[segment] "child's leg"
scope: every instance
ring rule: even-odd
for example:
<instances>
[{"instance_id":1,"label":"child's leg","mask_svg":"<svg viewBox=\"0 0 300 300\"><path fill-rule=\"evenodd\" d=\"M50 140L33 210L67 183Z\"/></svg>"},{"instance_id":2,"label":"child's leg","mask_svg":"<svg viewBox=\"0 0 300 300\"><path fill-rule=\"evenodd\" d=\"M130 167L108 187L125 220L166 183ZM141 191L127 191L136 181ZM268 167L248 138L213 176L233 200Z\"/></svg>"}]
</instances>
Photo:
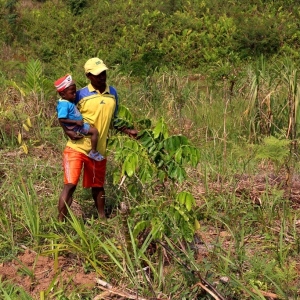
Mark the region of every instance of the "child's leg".
<instances>
[{"instance_id":1,"label":"child's leg","mask_svg":"<svg viewBox=\"0 0 300 300\"><path fill-rule=\"evenodd\" d=\"M93 127L90 127L89 124L85 123L84 124L80 130L78 131L81 133L85 135L91 135L91 144L92 148L88 155L91 158L97 161L100 161L104 159L104 157L97 151L97 147L98 139L99 134L97 129Z\"/></svg>"},{"instance_id":2,"label":"child's leg","mask_svg":"<svg viewBox=\"0 0 300 300\"><path fill-rule=\"evenodd\" d=\"M88 133L90 136L91 134L91 141L92 151L95 152L97 151L98 136L99 136L98 130L94 127L90 127Z\"/></svg>"}]
</instances>

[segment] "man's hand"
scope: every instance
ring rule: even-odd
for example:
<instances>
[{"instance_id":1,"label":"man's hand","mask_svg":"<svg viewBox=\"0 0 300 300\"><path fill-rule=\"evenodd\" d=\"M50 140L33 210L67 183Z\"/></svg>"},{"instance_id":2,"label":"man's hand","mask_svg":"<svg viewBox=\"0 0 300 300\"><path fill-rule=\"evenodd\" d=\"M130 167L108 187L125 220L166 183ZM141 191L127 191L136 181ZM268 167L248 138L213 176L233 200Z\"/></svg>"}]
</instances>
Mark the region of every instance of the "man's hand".
<instances>
[{"instance_id":1,"label":"man's hand","mask_svg":"<svg viewBox=\"0 0 300 300\"><path fill-rule=\"evenodd\" d=\"M135 129L130 129L126 128L122 130L122 132L126 133L128 136L134 139L136 139L139 132Z\"/></svg>"},{"instance_id":2,"label":"man's hand","mask_svg":"<svg viewBox=\"0 0 300 300\"><path fill-rule=\"evenodd\" d=\"M65 130L66 135L72 140L78 140L83 138L85 136L81 134L80 133L69 130Z\"/></svg>"},{"instance_id":3,"label":"man's hand","mask_svg":"<svg viewBox=\"0 0 300 300\"><path fill-rule=\"evenodd\" d=\"M83 126L84 123L83 120L76 120L76 125L81 126Z\"/></svg>"},{"instance_id":4,"label":"man's hand","mask_svg":"<svg viewBox=\"0 0 300 300\"><path fill-rule=\"evenodd\" d=\"M137 137L138 131L135 129L133 129L123 128L121 131L126 134L130 137L136 139Z\"/></svg>"}]
</instances>

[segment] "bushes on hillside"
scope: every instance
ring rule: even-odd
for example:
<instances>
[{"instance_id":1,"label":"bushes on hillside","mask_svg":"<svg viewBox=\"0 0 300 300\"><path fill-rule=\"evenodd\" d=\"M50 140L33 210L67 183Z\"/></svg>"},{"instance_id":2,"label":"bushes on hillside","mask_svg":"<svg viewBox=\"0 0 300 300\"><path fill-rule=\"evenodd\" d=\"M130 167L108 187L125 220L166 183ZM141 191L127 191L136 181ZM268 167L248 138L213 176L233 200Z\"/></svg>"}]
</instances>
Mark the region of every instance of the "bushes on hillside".
<instances>
[{"instance_id":1,"label":"bushes on hillside","mask_svg":"<svg viewBox=\"0 0 300 300\"><path fill-rule=\"evenodd\" d=\"M229 63L235 68L237 64L254 59L263 54L270 57L279 54L287 54L297 60L300 37L298 32L299 22L299 4L291 5L292 1L262 1L241 1L202 1L196 0L187 2L183 1L144 1L135 6L133 2L126 2L119 0L107 2L101 2L94 0L69 0L65 2L59 0L54 3L50 1L41 1L33 2L28 6L22 7L21 2L14 0L0 4L0 26L7 29L0 34L0 40L5 46L9 43L13 46L12 51L22 51L28 58L41 59L45 64L49 76L54 76L62 71L82 71L82 66L87 57L101 56L109 66L119 65L124 72L138 76L145 76L156 68L172 68L205 72L209 69ZM7 3L13 3L13 13ZM9 22L15 26L8 26ZM19 17L17 23L15 17Z\"/></svg>"}]
</instances>

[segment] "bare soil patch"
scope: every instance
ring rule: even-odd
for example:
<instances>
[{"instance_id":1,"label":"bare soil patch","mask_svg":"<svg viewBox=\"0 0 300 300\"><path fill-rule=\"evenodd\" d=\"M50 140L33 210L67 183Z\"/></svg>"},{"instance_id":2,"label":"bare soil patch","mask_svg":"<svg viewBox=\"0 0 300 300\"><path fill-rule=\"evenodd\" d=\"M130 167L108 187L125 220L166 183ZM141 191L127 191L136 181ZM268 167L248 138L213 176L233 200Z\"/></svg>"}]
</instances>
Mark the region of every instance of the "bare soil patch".
<instances>
[{"instance_id":1,"label":"bare soil patch","mask_svg":"<svg viewBox=\"0 0 300 300\"><path fill-rule=\"evenodd\" d=\"M49 292L50 287L59 287L67 293L75 289L79 291L82 290L91 290L96 284L97 273L92 272L86 273L81 265L79 265L77 260L66 257L59 257L57 266L55 266L55 260L52 258L39 255L35 252L27 249L14 260L0 264L0 276L2 277L1 281L10 281L23 289L35 299L40 299L40 292L44 291Z\"/></svg>"}]
</instances>

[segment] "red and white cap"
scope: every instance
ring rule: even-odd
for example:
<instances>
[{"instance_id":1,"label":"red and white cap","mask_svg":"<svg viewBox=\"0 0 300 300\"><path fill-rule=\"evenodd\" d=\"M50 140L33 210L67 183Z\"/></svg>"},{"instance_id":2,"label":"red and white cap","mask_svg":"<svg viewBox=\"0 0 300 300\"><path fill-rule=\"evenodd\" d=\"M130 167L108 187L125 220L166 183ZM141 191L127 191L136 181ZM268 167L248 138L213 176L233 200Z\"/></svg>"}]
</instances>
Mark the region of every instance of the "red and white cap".
<instances>
[{"instance_id":1,"label":"red and white cap","mask_svg":"<svg viewBox=\"0 0 300 300\"><path fill-rule=\"evenodd\" d=\"M72 76L68 74L56 80L54 83L55 89L56 87L57 92L61 92L67 88L76 83L72 80Z\"/></svg>"}]
</instances>

